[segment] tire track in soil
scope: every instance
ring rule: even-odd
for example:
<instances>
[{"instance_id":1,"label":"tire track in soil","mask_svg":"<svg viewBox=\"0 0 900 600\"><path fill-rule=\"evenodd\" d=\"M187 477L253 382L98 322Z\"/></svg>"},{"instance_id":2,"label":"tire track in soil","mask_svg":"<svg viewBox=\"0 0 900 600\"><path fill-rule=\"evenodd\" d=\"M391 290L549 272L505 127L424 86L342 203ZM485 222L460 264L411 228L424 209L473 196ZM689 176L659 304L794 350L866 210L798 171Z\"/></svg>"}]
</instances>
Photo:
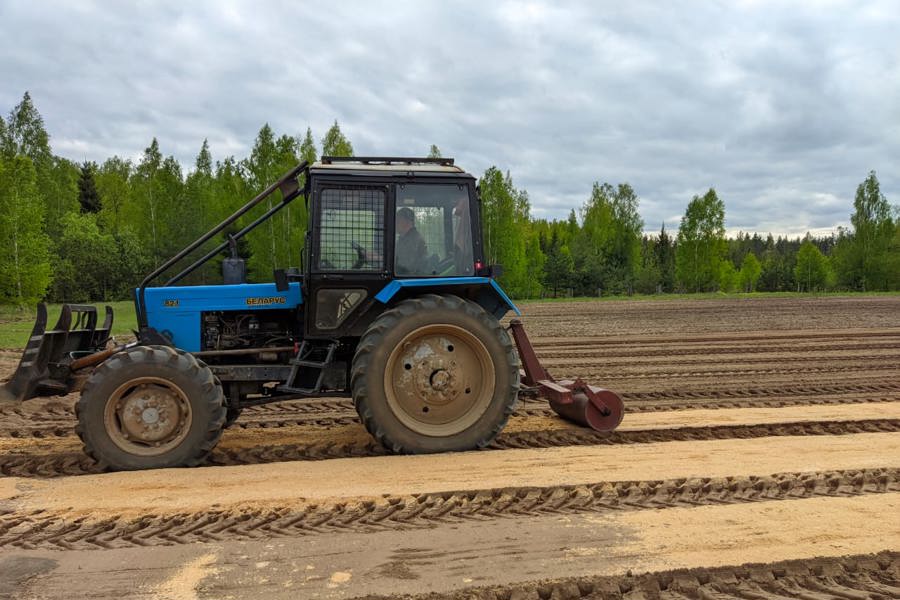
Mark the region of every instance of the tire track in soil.
<instances>
[{"instance_id":1,"label":"tire track in soil","mask_svg":"<svg viewBox=\"0 0 900 600\"><path fill-rule=\"evenodd\" d=\"M753 346L730 342L726 345L697 347L689 343L674 342L670 344L648 344L647 348L634 348L630 350L600 346L570 345L548 346L538 352L539 358L546 359L581 356L602 359L679 356L688 355L710 355L779 354L783 353L796 354L831 352L847 352L881 350L900 350L900 342L869 343L822 345L818 344L800 347L801 340L783 344L772 344Z\"/></svg>"},{"instance_id":2,"label":"tire track in soil","mask_svg":"<svg viewBox=\"0 0 900 600\"><path fill-rule=\"evenodd\" d=\"M594 382L604 380L620 380L625 378L646 377L671 379L720 377L737 376L808 375L814 375L844 373L863 370L867 371L898 371L897 363L892 361L885 364L867 364L863 367L859 365L816 367L795 367L760 369L737 369L733 368L679 371L643 371L627 373L623 372L616 373L588 371L582 375L583 380Z\"/></svg>"},{"instance_id":3,"label":"tire track in soil","mask_svg":"<svg viewBox=\"0 0 900 600\"><path fill-rule=\"evenodd\" d=\"M868 555L796 560L765 564L750 564L733 567L706 567L621 576L581 577L552 581L544 581L466 589L445 593L431 593L401 598L420 600L569 600L591 599L595 600L646 599L669 600L785 600L789 598L879 600L900 597L900 552L885 551L874 555ZM366 600L388 600L386 596L370 596Z\"/></svg>"},{"instance_id":4,"label":"tire track in soil","mask_svg":"<svg viewBox=\"0 0 900 600\"><path fill-rule=\"evenodd\" d=\"M694 409L777 407L832 404L889 402L900 400L900 383L760 387L704 390L673 390L621 393L628 412L668 411ZM351 399L321 399L293 401L245 408L240 418L232 427L243 429L274 428L308 425L335 427L359 422ZM74 436L75 419L71 408L56 404L43 409L27 410L23 407L0 409L0 418L9 423L0 426L0 437L48 439ZM529 390L523 390L519 407L514 414L518 416L555 416L546 401L536 397Z\"/></svg>"},{"instance_id":5,"label":"tire track in soil","mask_svg":"<svg viewBox=\"0 0 900 600\"><path fill-rule=\"evenodd\" d=\"M790 423L688 427L667 429L617 431L606 433L583 429L570 429L546 431L519 431L501 435L482 451L573 446L635 444L676 441L699 441L721 439L746 439L776 436L810 436L894 432L900 431L900 419L873 419L852 421L821 421ZM277 462L364 457L388 455L387 451L371 438L367 437L349 442L320 442L309 444L263 445L246 448L229 448L222 445L213 450L203 466L228 466ZM8 477L36 477L47 478L75 475L93 474L102 472L94 461L80 452L67 453L15 454L0 456L0 475Z\"/></svg>"},{"instance_id":6,"label":"tire track in soil","mask_svg":"<svg viewBox=\"0 0 900 600\"><path fill-rule=\"evenodd\" d=\"M624 510L640 510L809 498L819 496L852 496L900 491L900 468L886 468L808 473L784 473L765 476L610 482L592 484L545 487L524 487L416 494L347 501L333 504L312 504L296 508L249 507L133 517L111 516L104 518L49 513L41 510L26 514L10 511L0 514L0 545L27 549L48 548L74 550L184 544L309 535L328 532L423 528L454 521Z\"/></svg>"},{"instance_id":7,"label":"tire track in soil","mask_svg":"<svg viewBox=\"0 0 900 600\"><path fill-rule=\"evenodd\" d=\"M832 341L842 339L855 339L870 340L876 338L900 338L900 329L892 328L883 330L861 329L846 331L814 331L806 330L784 331L775 330L761 331L727 332L708 334L699 333L685 334L673 334L661 336L637 332L611 336L592 336L562 337L550 335L535 336L531 344L536 348L561 348L602 346L607 347L632 347L636 345L666 345L673 344L724 343L745 344L751 342L758 342L767 345L806 342L813 343L823 340Z\"/></svg>"},{"instance_id":8,"label":"tire track in soil","mask_svg":"<svg viewBox=\"0 0 900 600\"><path fill-rule=\"evenodd\" d=\"M679 360L668 359L646 360L634 360L635 357L618 360L607 357L598 357L594 356L573 358L554 357L541 359L543 366L550 368L596 367L597 363L602 363L604 370L617 371L626 368L694 367L707 365L712 362L718 367L738 369L747 366L789 363L805 370L804 363L830 363L822 369L832 370L846 369L847 365L839 364L850 362L850 366L857 370L871 370L873 363L889 363L894 369L900 360L900 354L864 355L829 355L820 354L816 355L789 357L779 356L743 358L735 360L707 357Z\"/></svg>"}]
</instances>

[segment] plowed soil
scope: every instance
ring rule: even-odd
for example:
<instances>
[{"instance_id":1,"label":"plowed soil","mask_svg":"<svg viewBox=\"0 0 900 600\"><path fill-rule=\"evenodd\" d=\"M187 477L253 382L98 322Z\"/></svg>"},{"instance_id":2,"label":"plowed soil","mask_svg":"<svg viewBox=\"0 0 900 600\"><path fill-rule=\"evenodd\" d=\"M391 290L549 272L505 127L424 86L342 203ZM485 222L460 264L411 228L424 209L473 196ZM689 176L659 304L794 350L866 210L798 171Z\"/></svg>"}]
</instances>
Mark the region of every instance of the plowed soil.
<instances>
[{"instance_id":1,"label":"plowed soil","mask_svg":"<svg viewBox=\"0 0 900 600\"><path fill-rule=\"evenodd\" d=\"M418 596L461 599L688 598L900 598L900 296L786 299L537 303L524 306L523 318L541 361L558 378L580 378L620 392L628 409L620 430L604 435L562 422L541 399L525 395L504 433L485 451L433 456L389 456L361 428L350 400L312 399L246 409L202 468L104 474L82 451L72 431L74 395L0 408L0 598L344 598ZM0 378L16 367L18 350L0 351Z\"/></svg>"}]
</instances>

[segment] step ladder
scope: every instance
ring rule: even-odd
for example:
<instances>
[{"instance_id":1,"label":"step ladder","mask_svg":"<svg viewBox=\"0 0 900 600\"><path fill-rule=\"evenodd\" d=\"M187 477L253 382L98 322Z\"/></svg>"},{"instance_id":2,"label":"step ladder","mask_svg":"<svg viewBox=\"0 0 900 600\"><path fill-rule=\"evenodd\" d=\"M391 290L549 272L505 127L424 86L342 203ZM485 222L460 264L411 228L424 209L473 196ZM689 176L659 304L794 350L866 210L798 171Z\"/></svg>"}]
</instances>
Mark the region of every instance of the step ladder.
<instances>
[{"instance_id":1,"label":"step ladder","mask_svg":"<svg viewBox=\"0 0 900 600\"><path fill-rule=\"evenodd\" d=\"M331 341L325 346L313 344L305 340L301 344L296 356L288 363L293 366L291 372L286 382L276 388L279 392L291 394L308 395L315 395L321 391L325 376L326 369L333 363L336 350L340 343L336 341ZM297 386L298 381L309 380L303 377L308 369L318 370L314 385L310 387Z\"/></svg>"}]
</instances>

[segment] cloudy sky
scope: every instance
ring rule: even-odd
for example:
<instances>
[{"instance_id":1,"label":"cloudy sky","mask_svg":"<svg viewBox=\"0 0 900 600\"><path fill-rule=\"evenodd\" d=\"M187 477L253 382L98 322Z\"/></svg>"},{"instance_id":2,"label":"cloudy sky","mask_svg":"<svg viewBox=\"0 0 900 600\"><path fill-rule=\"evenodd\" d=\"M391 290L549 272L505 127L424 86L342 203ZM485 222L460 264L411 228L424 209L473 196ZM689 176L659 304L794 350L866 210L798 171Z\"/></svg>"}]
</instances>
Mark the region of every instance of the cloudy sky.
<instances>
[{"instance_id":1,"label":"cloudy sky","mask_svg":"<svg viewBox=\"0 0 900 600\"><path fill-rule=\"evenodd\" d=\"M153 138L188 167L206 137L216 158L246 156L261 125L268 121L278 133L302 134L309 125L318 141L336 118L360 155L424 155L432 142L477 176L492 164L510 171L517 186L529 190L535 216L556 218L583 204L594 181L629 182L638 192L647 230L676 226L688 200L713 185L726 203L726 224L730 232L825 233L849 221L855 187L874 168L891 203L900 200L900 10L897 2L685 2L681 3L519 2L160 2L106 3L3 0L0 4L0 112L6 114L28 89L46 122L55 152L74 160L102 160L114 154L136 158Z\"/></svg>"}]
</instances>

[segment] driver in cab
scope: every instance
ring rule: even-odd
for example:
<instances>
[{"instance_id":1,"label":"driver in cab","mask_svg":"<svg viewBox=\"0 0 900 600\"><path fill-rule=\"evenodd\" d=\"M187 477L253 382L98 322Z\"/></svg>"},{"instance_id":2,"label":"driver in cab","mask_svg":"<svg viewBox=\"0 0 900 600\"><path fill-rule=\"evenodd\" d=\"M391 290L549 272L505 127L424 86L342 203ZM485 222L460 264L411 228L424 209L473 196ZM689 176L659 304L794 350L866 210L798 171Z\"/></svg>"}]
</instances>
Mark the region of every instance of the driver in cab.
<instances>
[{"instance_id":1,"label":"driver in cab","mask_svg":"<svg viewBox=\"0 0 900 600\"><path fill-rule=\"evenodd\" d=\"M423 262L426 258L427 250L425 241L415 226L415 213L408 207L403 207L397 210L396 219L395 266L395 272L399 275L414 275L421 274Z\"/></svg>"}]
</instances>

